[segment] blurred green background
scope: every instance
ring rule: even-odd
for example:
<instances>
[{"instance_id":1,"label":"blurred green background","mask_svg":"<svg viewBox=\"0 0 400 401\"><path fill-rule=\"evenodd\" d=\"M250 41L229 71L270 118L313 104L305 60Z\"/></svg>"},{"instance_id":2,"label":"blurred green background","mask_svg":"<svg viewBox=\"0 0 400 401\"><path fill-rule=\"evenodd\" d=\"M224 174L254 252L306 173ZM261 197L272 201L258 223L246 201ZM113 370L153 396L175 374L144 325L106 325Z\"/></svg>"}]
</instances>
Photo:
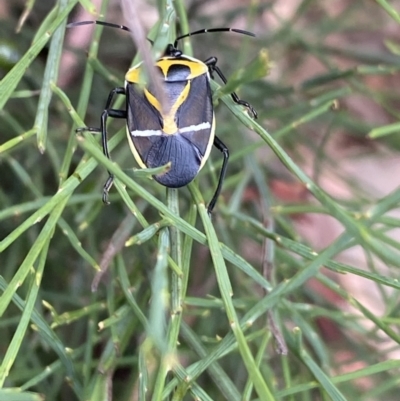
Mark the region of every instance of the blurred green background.
<instances>
[{"instance_id":1,"label":"blurred green background","mask_svg":"<svg viewBox=\"0 0 400 401\"><path fill-rule=\"evenodd\" d=\"M52 2L18 1L0 3L0 255L0 400L292 400L398 400L400 357L399 309L400 223L399 89L400 85L400 1L369 0L215 1L91 1L61 0ZM113 166L102 157L99 135L74 133L77 127L97 126L110 89L124 84L124 76L137 53L136 30L142 29L154 42L156 51L178 33L216 27L235 27L256 33L256 39L228 33L205 34L180 44L183 51L203 61L213 55L229 81L226 93L217 78L213 85L218 137L228 146L231 155L223 191L210 221L203 206L212 198L222 160L216 149L194 183L178 191L166 189L138 171L125 137L124 121L110 119L108 128ZM90 26L65 30L66 22L95 19L128 25L134 32ZM118 178L107 207L100 201L108 167ZM257 122L229 98L232 88L258 111ZM124 108L124 99L120 96L114 107Z\"/></svg>"}]
</instances>

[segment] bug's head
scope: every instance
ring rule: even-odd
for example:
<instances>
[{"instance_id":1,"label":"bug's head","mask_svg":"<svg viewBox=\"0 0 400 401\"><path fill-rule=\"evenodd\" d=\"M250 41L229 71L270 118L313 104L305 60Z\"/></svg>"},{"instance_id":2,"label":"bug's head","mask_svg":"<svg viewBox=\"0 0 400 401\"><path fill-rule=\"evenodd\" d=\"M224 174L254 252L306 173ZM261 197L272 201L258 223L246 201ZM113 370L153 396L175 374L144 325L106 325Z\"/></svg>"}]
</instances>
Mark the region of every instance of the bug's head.
<instances>
[{"instance_id":1,"label":"bug's head","mask_svg":"<svg viewBox=\"0 0 400 401\"><path fill-rule=\"evenodd\" d=\"M176 48L177 47L173 44L169 44L166 49L164 55L167 56L175 57L179 57L182 55L182 51Z\"/></svg>"}]
</instances>

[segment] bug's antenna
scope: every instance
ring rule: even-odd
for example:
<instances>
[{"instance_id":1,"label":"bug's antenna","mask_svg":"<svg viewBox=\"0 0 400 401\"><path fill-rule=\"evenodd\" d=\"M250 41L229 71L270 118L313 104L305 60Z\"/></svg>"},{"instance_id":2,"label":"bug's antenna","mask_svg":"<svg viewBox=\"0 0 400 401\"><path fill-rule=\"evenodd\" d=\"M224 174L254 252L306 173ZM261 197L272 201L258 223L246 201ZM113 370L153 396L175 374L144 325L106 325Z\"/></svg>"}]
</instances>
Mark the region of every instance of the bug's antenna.
<instances>
[{"instance_id":1,"label":"bug's antenna","mask_svg":"<svg viewBox=\"0 0 400 401\"><path fill-rule=\"evenodd\" d=\"M247 31L239 29L231 28L212 28L210 29L203 29L196 31L180 36L175 40L174 45L175 49L177 47L178 41L182 39L187 37L206 33L221 32L231 32L245 35L253 37L257 36L254 33Z\"/></svg>"},{"instance_id":2,"label":"bug's antenna","mask_svg":"<svg viewBox=\"0 0 400 401\"><path fill-rule=\"evenodd\" d=\"M95 20L91 21L88 20L86 21L73 22L66 25L67 28L71 28L79 26L86 25L94 24L101 25L114 28L121 29L126 31L131 32L131 31L127 26L121 25L116 24L102 21Z\"/></svg>"}]
</instances>

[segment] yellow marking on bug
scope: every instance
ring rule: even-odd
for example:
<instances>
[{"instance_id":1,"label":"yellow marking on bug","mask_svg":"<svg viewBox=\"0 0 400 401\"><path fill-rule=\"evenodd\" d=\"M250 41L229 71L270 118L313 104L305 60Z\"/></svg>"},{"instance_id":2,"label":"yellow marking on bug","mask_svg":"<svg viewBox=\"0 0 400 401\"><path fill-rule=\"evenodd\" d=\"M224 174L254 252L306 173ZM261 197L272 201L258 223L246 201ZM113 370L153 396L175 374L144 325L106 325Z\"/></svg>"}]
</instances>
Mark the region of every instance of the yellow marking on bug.
<instances>
[{"instance_id":1,"label":"yellow marking on bug","mask_svg":"<svg viewBox=\"0 0 400 401\"><path fill-rule=\"evenodd\" d=\"M135 66L129 69L125 76L125 80L128 82L132 83L143 84L145 83L145 77L142 70L141 65L143 63L140 63Z\"/></svg>"},{"instance_id":2,"label":"yellow marking on bug","mask_svg":"<svg viewBox=\"0 0 400 401\"><path fill-rule=\"evenodd\" d=\"M165 79L167 80L167 77L169 69L172 65L181 65L189 67L190 73L186 79L192 79L207 73L208 69L207 65L201 61L193 58L193 59L178 60L173 57L163 57L157 61L155 65L160 68ZM125 76L125 80L131 83L145 84L145 76L141 67L142 63L141 61L140 63L136 65L129 69ZM184 56L187 58L189 56Z\"/></svg>"},{"instance_id":3,"label":"yellow marking on bug","mask_svg":"<svg viewBox=\"0 0 400 401\"><path fill-rule=\"evenodd\" d=\"M128 141L131 151L133 154L136 161L141 168L147 168L146 164L145 164L140 155L134 144L129 131L128 127L126 127L126 131L128 139Z\"/></svg>"},{"instance_id":4,"label":"yellow marking on bug","mask_svg":"<svg viewBox=\"0 0 400 401\"><path fill-rule=\"evenodd\" d=\"M163 74L166 80L167 79L168 71L171 65L181 65L189 67L190 73L186 79L192 79L204 74L208 73L208 68L206 64L205 64L199 60L177 60L173 57L166 57L157 61L156 65L161 68Z\"/></svg>"},{"instance_id":5,"label":"yellow marking on bug","mask_svg":"<svg viewBox=\"0 0 400 401\"><path fill-rule=\"evenodd\" d=\"M145 87L144 92L144 94L147 99L152 106L155 107L161 114L161 107L160 102L156 99L158 98L154 97Z\"/></svg>"},{"instance_id":6,"label":"yellow marking on bug","mask_svg":"<svg viewBox=\"0 0 400 401\"><path fill-rule=\"evenodd\" d=\"M183 103L187 98L190 90L191 83L189 80L188 82L183 90L180 94L176 101L171 108L167 115L163 116L164 121L164 125L163 129L165 133L170 134L174 134L176 133L178 129L175 120L176 113L178 109Z\"/></svg>"},{"instance_id":7,"label":"yellow marking on bug","mask_svg":"<svg viewBox=\"0 0 400 401\"><path fill-rule=\"evenodd\" d=\"M178 128L175 121L176 113L178 109L184 102L187 98L190 90L191 83L192 82L188 81L185 87L180 94L175 102L171 107L167 114L163 113L162 111L160 102L146 89L144 91L145 96L151 105L157 109L161 115L163 119L163 132L166 134L173 135L178 132Z\"/></svg>"}]
</instances>

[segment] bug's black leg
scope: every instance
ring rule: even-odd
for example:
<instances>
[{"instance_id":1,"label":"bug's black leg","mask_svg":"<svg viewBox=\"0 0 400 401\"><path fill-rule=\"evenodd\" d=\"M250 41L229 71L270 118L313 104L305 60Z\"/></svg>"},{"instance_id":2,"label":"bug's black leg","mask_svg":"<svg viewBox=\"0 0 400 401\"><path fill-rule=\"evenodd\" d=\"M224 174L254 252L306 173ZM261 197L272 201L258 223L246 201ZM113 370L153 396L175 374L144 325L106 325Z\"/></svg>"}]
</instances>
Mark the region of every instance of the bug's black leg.
<instances>
[{"instance_id":1,"label":"bug's black leg","mask_svg":"<svg viewBox=\"0 0 400 401\"><path fill-rule=\"evenodd\" d=\"M214 80L214 76L213 73L215 72L220 78L223 82L225 85L227 82L227 80L220 69L216 64L217 64L217 58L215 57L209 57L204 63L208 66L210 75ZM240 105L244 106L251 112L252 116L256 119L257 117L257 113L256 111L247 101L241 100L235 92L234 91L231 95L231 96L234 102Z\"/></svg>"},{"instance_id":2,"label":"bug's black leg","mask_svg":"<svg viewBox=\"0 0 400 401\"><path fill-rule=\"evenodd\" d=\"M85 131L101 133L102 145L104 155L110 160L110 154L109 154L107 137L106 124L108 117L126 119L127 115L126 110L119 110L110 108L114 98L115 94L126 94L124 87L116 87L110 91L105 107L104 111L102 112L101 119L100 128L93 127L89 127L79 128L75 131L80 132ZM104 185L103 191L103 195L102 199L105 204L109 204L108 199L108 195L109 191L113 185L114 177L112 173L108 171L109 175L108 179Z\"/></svg>"},{"instance_id":3,"label":"bug's black leg","mask_svg":"<svg viewBox=\"0 0 400 401\"><path fill-rule=\"evenodd\" d=\"M223 162L218 181L217 187L213 196L207 208L208 214L211 216L212 211L214 208L221 191L223 182L225 177L229 156L229 151L225 144L217 137L215 137L214 140L214 146L223 153Z\"/></svg>"},{"instance_id":4,"label":"bug's black leg","mask_svg":"<svg viewBox=\"0 0 400 401\"><path fill-rule=\"evenodd\" d=\"M109 109L112 103L113 99L116 94L121 94L125 95L126 93L125 88L123 87L115 87L110 91L105 107L105 109Z\"/></svg>"},{"instance_id":5,"label":"bug's black leg","mask_svg":"<svg viewBox=\"0 0 400 401\"><path fill-rule=\"evenodd\" d=\"M103 152L105 156L111 160L108 148L108 144L106 126L107 118L109 117L126 119L127 114L125 110L118 110L110 108L113 101L114 96L117 94L126 94L124 87L116 87L110 91L105 107L105 109L101 116L101 131ZM109 170L108 172L109 176L103 188L103 193L102 200L104 204L109 204L108 198L108 194L113 184L114 180L114 176Z\"/></svg>"},{"instance_id":6,"label":"bug's black leg","mask_svg":"<svg viewBox=\"0 0 400 401\"><path fill-rule=\"evenodd\" d=\"M106 122L108 117L119 118L126 119L127 114L125 110L105 109L102 114L101 119L101 133L103 152L106 157L111 160L108 148L108 144L106 126ZM109 175L109 176L103 188L103 195L102 199L104 204L109 204L108 198L108 194L113 184L114 176L111 172L107 170Z\"/></svg>"}]
</instances>

